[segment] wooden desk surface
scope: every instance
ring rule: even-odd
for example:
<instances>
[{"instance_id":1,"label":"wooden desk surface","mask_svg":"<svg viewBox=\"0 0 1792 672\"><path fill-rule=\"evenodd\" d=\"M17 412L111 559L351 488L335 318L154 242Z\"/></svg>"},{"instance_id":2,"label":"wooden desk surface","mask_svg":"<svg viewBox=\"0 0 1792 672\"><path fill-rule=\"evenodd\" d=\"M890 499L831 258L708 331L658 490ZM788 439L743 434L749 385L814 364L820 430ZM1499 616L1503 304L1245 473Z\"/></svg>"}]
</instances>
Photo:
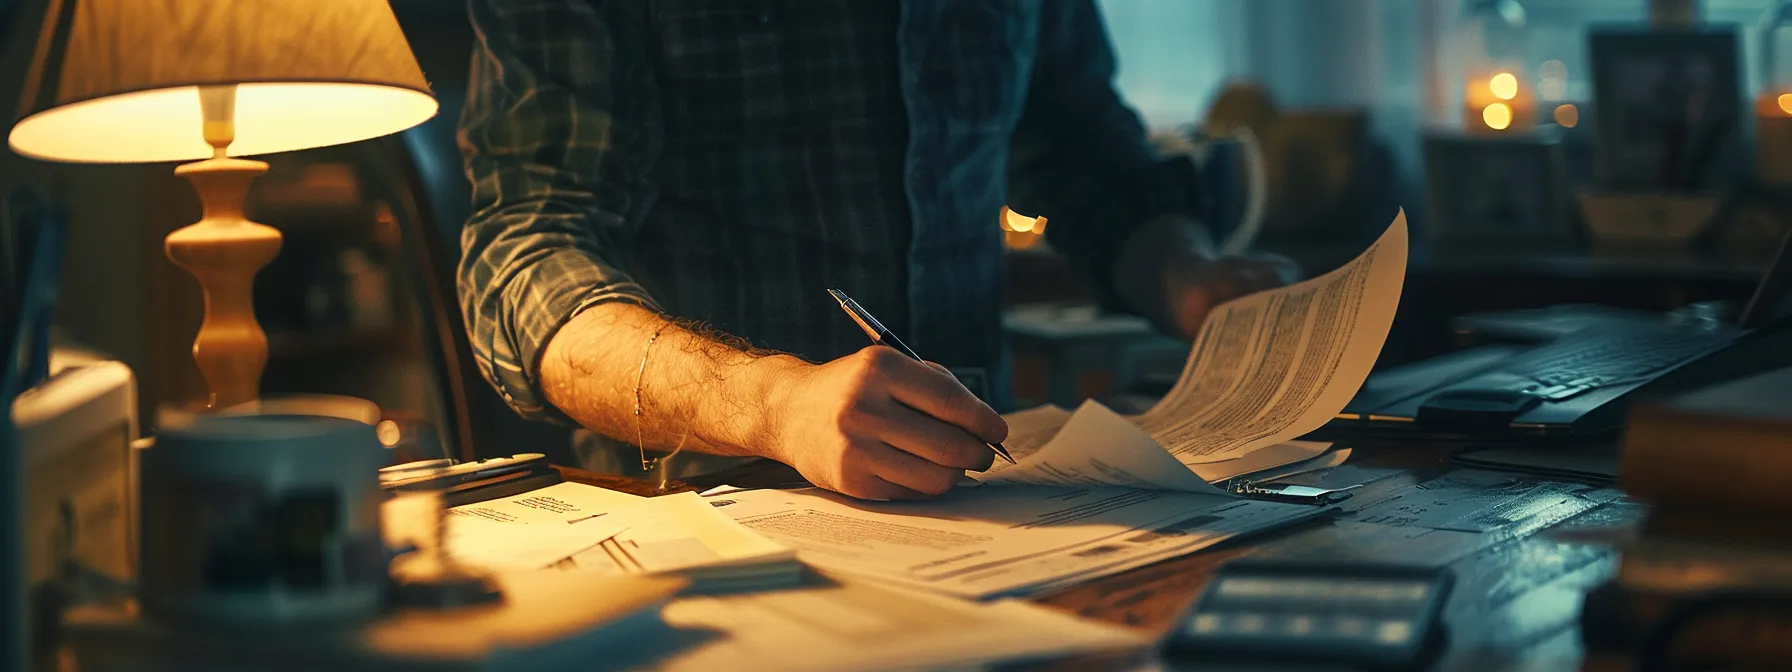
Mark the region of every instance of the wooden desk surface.
<instances>
[{"instance_id":1,"label":"wooden desk surface","mask_svg":"<svg viewBox=\"0 0 1792 672\"><path fill-rule=\"evenodd\" d=\"M1612 487L1465 468L1448 462L1446 447L1361 447L1344 466L1296 478L1297 482L1333 485L1366 484L1341 505L1337 518L1263 535L1036 597L1037 603L1082 616L1163 635L1195 600L1215 569L1226 560L1250 554L1346 559L1409 561L1418 559L1450 566L1458 579L1446 611L1449 644L1436 670L1574 669L1582 658L1576 619L1582 594L1611 576L1616 564L1612 548L1579 542L1563 531L1613 528L1637 521L1643 509ZM1174 663L1136 657L1066 661L1052 669L1136 669L1161 664L1161 669L1181 669ZM648 496L656 493L649 483L564 469L567 479ZM720 481L707 479L700 483L673 483L665 493L707 487ZM775 464L758 471L783 470Z\"/></svg>"}]
</instances>

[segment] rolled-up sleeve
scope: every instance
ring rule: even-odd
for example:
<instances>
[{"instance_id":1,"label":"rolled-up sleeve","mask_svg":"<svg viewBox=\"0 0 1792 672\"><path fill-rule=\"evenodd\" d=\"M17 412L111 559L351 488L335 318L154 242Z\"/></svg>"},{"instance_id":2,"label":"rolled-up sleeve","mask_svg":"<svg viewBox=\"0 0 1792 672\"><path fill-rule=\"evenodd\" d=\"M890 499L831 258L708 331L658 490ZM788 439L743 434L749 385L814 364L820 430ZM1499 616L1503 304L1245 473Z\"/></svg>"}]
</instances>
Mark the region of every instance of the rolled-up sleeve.
<instances>
[{"instance_id":1,"label":"rolled-up sleeve","mask_svg":"<svg viewBox=\"0 0 1792 672\"><path fill-rule=\"evenodd\" d=\"M1126 239L1145 222L1173 213L1199 220L1202 206L1195 165L1184 157L1162 157L1155 151L1137 114L1124 103L1112 84L1116 71L1115 57L1100 14L1093 0L1064 0L1046 3L1027 101L1014 136L1009 174L1009 205L1022 214L1048 217L1045 235L1052 246L1086 269L1105 304L1120 307L1112 289L1115 258Z\"/></svg>"},{"instance_id":2,"label":"rolled-up sleeve","mask_svg":"<svg viewBox=\"0 0 1792 672\"><path fill-rule=\"evenodd\" d=\"M541 354L560 327L586 307L610 301L626 301L657 309L653 299L626 271L639 224L654 195L646 176L660 150L657 96L645 45L646 21L636 3L577 0L469 0L476 38L467 103L458 136L473 190L473 214L462 230L458 288L472 349L488 380L518 413L529 419L565 421L542 395L539 376Z\"/></svg>"}]
</instances>

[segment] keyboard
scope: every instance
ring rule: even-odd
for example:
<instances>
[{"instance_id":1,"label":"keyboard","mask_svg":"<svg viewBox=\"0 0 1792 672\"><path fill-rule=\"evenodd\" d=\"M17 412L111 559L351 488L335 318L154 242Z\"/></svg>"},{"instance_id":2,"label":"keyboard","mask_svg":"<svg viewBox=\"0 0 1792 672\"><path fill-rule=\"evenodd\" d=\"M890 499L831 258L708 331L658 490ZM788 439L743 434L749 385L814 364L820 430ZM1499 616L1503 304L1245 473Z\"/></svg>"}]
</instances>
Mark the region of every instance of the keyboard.
<instances>
[{"instance_id":1,"label":"keyboard","mask_svg":"<svg viewBox=\"0 0 1792 672\"><path fill-rule=\"evenodd\" d=\"M1564 341L1544 346L1525 356L1508 371L1536 382L1536 386L1526 390L1526 394L1548 400L1564 399L1592 389L1640 380L1693 357L1713 350L1731 341L1731 334L1687 328L1677 329L1605 331L1584 337L1569 337Z\"/></svg>"}]
</instances>

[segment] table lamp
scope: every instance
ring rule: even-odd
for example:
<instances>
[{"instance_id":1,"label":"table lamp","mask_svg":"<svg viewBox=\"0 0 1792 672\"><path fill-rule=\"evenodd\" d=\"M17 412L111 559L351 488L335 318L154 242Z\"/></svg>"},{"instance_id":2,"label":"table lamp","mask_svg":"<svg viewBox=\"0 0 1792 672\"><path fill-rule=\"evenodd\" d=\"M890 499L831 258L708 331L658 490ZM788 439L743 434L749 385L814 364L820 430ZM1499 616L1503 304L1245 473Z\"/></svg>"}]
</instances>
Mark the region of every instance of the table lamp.
<instances>
[{"instance_id":1,"label":"table lamp","mask_svg":"<svg viewBox=\"0 0 1792 672\"><path fill-rule=\"evenodd\" d=\"M192 349L209 389L211 409L255 402L267 354L267 339L255 318L252 302L253 277L279 252L281 233L244 217L244 201L251 182L269 168L264 162L233 158L348 143L402 131L434 116L438 106L386 0L51 0L21 101L21 118L9 133L9 147L20 155L43 160L84 163L136 163L190 161L174 170L193 183L203 204L204 218L165 237L166 256L197 279L204 294L204 317Z\"/></svg>"}]
</instances>

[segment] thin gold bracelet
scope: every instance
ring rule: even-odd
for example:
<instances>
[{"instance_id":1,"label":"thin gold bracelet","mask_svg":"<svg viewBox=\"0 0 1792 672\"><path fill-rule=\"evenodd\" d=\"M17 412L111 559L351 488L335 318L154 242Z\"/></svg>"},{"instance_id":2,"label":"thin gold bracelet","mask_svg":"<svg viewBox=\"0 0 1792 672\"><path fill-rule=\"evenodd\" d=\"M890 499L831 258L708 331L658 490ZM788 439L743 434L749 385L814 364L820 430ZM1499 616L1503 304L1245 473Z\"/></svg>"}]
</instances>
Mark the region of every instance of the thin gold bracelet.
<instances>
[{"instance_id":1,"label":"thin gold bracelet","mask_svg":"<svg viewBox=\"0 0 1792 672\"><path fill-rule=\"evenodd\" d=\"M673 451L663 456L649 460L645 453L641 421L644 406L642 393L645 369L653 346L665 329L673 325L668 322L659 327L652 335L644 350L638 369L634 392L634 421L637 438L636 443L643 472L650 473L663 465L665 461L681 451L689 435L688 430Z\"/></svg>"}]
</instances>

